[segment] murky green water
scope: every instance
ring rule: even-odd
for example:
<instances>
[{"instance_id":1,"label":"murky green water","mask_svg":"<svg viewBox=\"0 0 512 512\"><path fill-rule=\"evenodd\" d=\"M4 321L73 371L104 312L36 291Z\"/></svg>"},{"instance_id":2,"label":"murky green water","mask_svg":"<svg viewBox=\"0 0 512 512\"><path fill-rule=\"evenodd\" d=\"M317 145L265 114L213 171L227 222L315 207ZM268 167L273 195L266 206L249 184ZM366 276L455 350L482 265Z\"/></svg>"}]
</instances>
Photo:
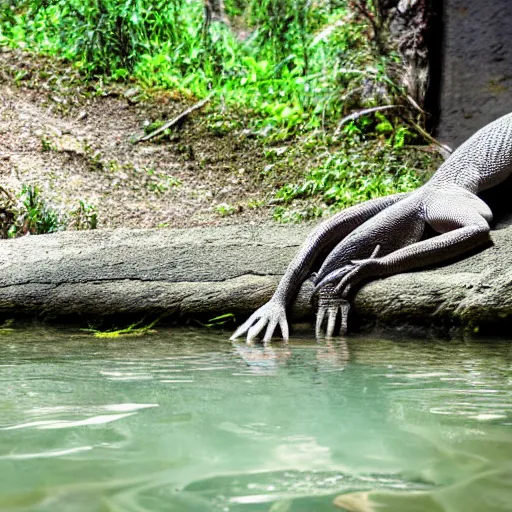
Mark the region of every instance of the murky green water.
<instances>
[{"instance_id":1,"label":"murky green water","mask_svg":"<svg viewBox=\"0 0 512 512\"><path fill-rule=\"evenodd\" d=\"M0 337L0 509L18 511L270 511L274 512L347 510L356 511L512 511L512 342L397 341L351 338L347 345L296 339L287 346L277 343L268 349L228 343L226 335L189 330L173 330L140 339L97 340L77 333L33 330Z\"/></svg>"}]
</instances>

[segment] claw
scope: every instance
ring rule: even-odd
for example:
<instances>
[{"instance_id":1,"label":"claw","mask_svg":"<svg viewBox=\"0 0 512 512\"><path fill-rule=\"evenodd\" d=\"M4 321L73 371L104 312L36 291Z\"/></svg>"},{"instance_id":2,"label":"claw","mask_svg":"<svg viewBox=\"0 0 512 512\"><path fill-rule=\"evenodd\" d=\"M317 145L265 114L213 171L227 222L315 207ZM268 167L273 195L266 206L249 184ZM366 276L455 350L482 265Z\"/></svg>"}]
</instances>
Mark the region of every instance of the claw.
<instances>
[{"instance_id":1,"label":"claw","mask_svg":"<svg viewBox=\"0 0 512 512\"><path fill-rule=\"evenodd\" d=\"M313 291L314 295L316 293L327 284L331 283L343 278L347 273L352 271L355 266L356 265L348 264L340 268L335 270L331 272L326 276L321 279L316 285Z\"/></svg>"},{"instance_id":2,"label":"claw","mask_svg":"<svg viewBox=\"0 0 512 512\"><path fill-rule=\"evenodd\" d=\"M250 326L254 323L254 321L259 319L261 315L259 315L259 311L257 311L251 315L242 325L238 327L230 338L231 341L233 341L249 330Z\"/></svg>"},{"instance_id":3,"label":"claw","mask_svg":"<svg viewBox=\"0 0 512 512\"><path fill-rule=\"evenodd\" d=\"M269 322L268 323L263 340L263 344L269 343L271 339L278 322L277 318L271 318Z\"/></svg>"},{"instance_id":4,"label":"claw","mask_svg":"<svg viewBox=\"0 0 512 512\"><path fill-rule=\"evenodd\" d=\"M288 342L289 338L289 330L287 321L285 316L281 316L278 321L281 331L282 337L284 342Z\"/></svg>"},{"instance_id":5,"label":"claw","mask_svg":"<svg viewBox=\"0 0 512 512\"><path fill-rule=\"evenodd\" d=\"M342 336L343 336L347 333L348 314L350 310L350 304L347 300L342 300L340 304L341 321L340 334Z\"/></svg>"},{"instance_id":6,"label":"claw","mask_svg":"<svg viewBox=\"0 0 512 512\"><path fill-rule=\"evenodd\" d=\"M254 340L259 334L263 329L267 323L267 319L265 317L261 317L255 325L251 327L248 331L247 338L247 343L251 344Z\"/></svg>"},{"instance_id":7,"label":"claw","mask_svg":"<svg viewBox=\"0 0 512 512\"><path fill-rule=\"evenodd\" d=\"M322 327L323 321L325 316L326 308L322 306L319 306L317 313L315 331L316 338L320 338L323 337Z\"/></svg>"},{"instance_id":8,"label":"claw","mask_svg":"<svg viewBox=\"0 0 512 512\"><path fill-rule=\"evenodd\" d=\"M326 332L326 338L332 338L333 336L334 331L338 308L336 306L328 308L328 314Z\"/></svg>"}]
</instances>

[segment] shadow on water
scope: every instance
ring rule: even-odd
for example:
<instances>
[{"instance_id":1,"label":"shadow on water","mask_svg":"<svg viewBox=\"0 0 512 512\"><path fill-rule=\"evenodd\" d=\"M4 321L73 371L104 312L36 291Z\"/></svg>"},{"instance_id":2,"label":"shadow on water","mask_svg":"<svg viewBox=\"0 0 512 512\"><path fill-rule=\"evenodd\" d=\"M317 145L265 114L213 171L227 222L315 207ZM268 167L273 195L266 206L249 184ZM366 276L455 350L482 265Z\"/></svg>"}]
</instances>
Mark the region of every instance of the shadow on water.
<instances>
[{"instance_id":1,"label":"shadow on water","mask_svg":"<svg viewBox=\"0 0 512 512\"><path fill-rule=\"evenodd\" d=\"M100 340L75 332L46 329L42 330L16 330L0 338L0 510L25 511L261 511L278 512L346 510L351 511L506 511L512 501L512 343L505 341L434 341L355 338L320 342L304 338L265 347L228 342L226 334L184 329L164 331L149 338Z\"/></svg>"}]
</instances>

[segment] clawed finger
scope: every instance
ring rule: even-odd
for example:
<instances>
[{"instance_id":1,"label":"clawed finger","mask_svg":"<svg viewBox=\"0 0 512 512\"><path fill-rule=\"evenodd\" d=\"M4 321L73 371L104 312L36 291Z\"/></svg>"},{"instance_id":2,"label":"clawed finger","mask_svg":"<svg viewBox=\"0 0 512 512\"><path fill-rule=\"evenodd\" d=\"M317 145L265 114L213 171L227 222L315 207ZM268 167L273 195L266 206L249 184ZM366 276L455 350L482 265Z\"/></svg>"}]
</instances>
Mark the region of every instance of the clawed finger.
<instances>
[{"instance_id":1,"label":"clawed finger","mask_svg":"<svg viewBox=\"0 0 512 512\"><path fill-rule=\"evenodd\" d=\"M354 277L357 273L360 267L356 267L343 277L335 288L333 292L341 296L345 296L348 294L344 293L343 294L345 287L349 286L348 285L348 284Z\"/></svg>"},{"instance_id":2,"label":"clawed finger","mask_svg":"<svg viewBox=\"0 0 512 512\"><path fill-rule=\"evenodd\" d=\"M254 340L263 329L265 326L268 320L266 317L261 317L255 325L250 328L247 335L247 343L252 343Z\"/></svg>"},{"instance_id":3,"label":"clawed finger","mask_svg":"<svg viewBox=\"0 0 512 512\"><path fill-rule=\"evenodd\" d=\"M279 324L281 331L282 337L285 342L288 342L289 336L289 330L287 321L285 317L281 317L280 319L279 317Z\"/></svg>"},{"instance_id":4,"label":"clawed finger","mask_svg":"<svg viewBox=\"0 0 512 512\"><path fill-rule=\"evenodd\" d=\"M346 334L347 330L348 318L348 314L350 309L350 305L348 301L343 301L340 306L341 321L340 334L342 336Z\"/></svg>"},{"instance_id":5,"label":"clawed finger","mask_svg":"<svg viewBox=\"0 0 512 512\"><path fill-rule=\"evenodd\" d=\"M230 338L231 342L235 340L239 337L247 332L255 320L259 319L261 315L260 316L258 312L254 312L241 326L238 327Z\"/></svg>"},{"instance_id":6,"label":"clawed finger","mask_svg":"<svg viewBox=\"0 0 512 512\"><path fill-rule=\"evenodd\" d=\"M328 316L327 321L326 336L327 338L331 338L333 336L337 314L337 307L330 307L327 311Z\"/></svg>"},{"instance_id":7,"label":"clawed finger","mask_svg":"<svg viewBox=\"0 0 512 512\"><path fill-rule=\"evenodd\" d=\"M325 307L319 307L317 311L316 321L315 332L316 338L320 338L323 337L322 326L325 315L326 309Z\"/></svg>"},{"instance_id":8,"label":"clawed finger","mask_svg":"<svg viewBox=\"0 0 512 512\"><path fill-rule=\"evenodd\" d=\"M273 318L268 323L264 338L263 339L263 343L268 343L271 339L275 329L277 325L277 319Z\"/></svg>"},{"instance_id":9,"label":"clawed finger","mask_svg":"<svg viewBox=\"0 0 512 512\"><path fill-rule=\"evenodd\" d=\"M318 293L319 289L330 283L337 281L342 278L348 273L352 271L355 265L346 265L329 273L329 274L321 279L316 285L314 289L313 293Z\"/></svg>"}]
</instances>

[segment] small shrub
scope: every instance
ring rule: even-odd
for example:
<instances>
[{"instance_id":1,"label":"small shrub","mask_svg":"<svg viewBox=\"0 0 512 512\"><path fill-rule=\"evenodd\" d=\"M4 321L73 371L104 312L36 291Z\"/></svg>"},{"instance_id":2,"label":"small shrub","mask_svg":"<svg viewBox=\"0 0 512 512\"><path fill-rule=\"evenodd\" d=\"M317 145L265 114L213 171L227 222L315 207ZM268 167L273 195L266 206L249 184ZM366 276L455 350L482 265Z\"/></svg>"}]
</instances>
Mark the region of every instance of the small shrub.
<instances>
[{"instance_id":1,"label":"small shrub","mask_svg":"<svg viewBox=\"0 0 512 512\"><path fill-rule=\"evenodd\" d=\"M221 216L228 216L233 214L236 212L236 208L232 205L225 203L221 203L215 206L215 211Z\"/></svg>"},{"instance_id":2,"label":"small shrub","mask_svg":"<svg viewBox=\"0 0 512 512\"><path fill-rule=\"evenodd\" d=\"M358 203L384 195L409 191L419 187L425 179L417 172L416 167L420 161L422 169L434 169L438 160L434 155L424 153L420 156L404 150L402 145L391 145L385 141L370 139L353 138L344 141L341 147L331 152L322 164L309 171L301 182L283 185L275 196L289 206L279 206L274 211L274 218L284 222L295 221L331 213ZM325 208L315 207L299 210L293 208L294 200L317 197L325 204Z\"/></svg>"},{"instance_id":3,"label":"small shrub","mask_svg":"<svg viewBox=\"0 0 512 512\"><path fill-rule=\"evenodd\" d=\"M97 224L98 218L97 211L95 206L87 203L80 199L79 204L76 208L72 209L69 215L71 220L69 227L72 227L77 230L82 230L97 229Z\"/></svg>"},{"instance_id":4,"label":"small shrub","mask_svg":"<svg viewBox=\"0 0 512 512\"><path fill-rule=\"evenodd\" d=\"M82 201L79 202L79 206L67 213L55 207L43 197L39 188L34 185L22 185L20 192L16 194L0 186L0 238L11 238L31 234L41 234L50 233L72 227L79 229L95 229L97 225L97 213L95 207Z\"/></svg>"},{"instance_id":5,"label":"small shrub","mask_svg":"<svg viewBox=\"0 0 512 512\"><path fill-rule=\"evenodd\" d=\"M42 196L38 187L34 185L23 185L16 204L13 209L15 217L14 222L8 230L8 236L13 237L28 233L37 234L51 233L63 228L63 218L61 213L47 202Z\"/></svg>"}]
</instances>

